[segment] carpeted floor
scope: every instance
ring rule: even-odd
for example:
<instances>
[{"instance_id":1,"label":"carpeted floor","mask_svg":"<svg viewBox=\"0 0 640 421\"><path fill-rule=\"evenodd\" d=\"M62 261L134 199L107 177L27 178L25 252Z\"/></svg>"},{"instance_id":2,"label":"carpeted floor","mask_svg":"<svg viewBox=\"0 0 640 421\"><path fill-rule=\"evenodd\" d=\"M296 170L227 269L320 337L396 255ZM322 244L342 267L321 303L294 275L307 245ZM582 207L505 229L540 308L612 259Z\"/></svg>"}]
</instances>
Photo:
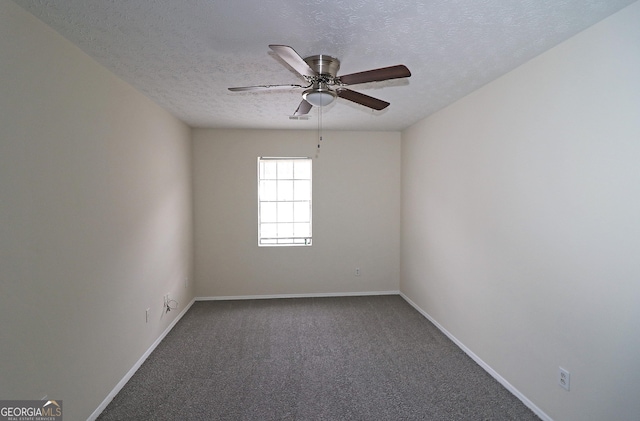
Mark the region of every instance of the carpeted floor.
<instances>
[{"instance_id":1,"label":"carpeted floor","mask_svg":"<svg viewBox=\"0 0 640 421\"><path fill-rule=\"evenodd\" d=\"M537 416L481 368L427 320L399 296L352 297L196 302L156 349L100 416L99 420L464 420L540 420Z\"/></svg>"}]
</instances>

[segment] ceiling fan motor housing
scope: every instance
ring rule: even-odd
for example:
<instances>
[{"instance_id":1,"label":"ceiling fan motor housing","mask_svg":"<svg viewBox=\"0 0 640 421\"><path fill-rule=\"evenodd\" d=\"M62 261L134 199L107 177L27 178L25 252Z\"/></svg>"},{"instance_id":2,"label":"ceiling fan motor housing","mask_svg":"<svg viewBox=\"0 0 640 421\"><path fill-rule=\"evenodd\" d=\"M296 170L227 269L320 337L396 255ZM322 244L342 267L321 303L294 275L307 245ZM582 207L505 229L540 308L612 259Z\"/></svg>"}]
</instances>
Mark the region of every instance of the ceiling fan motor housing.
<instances>
[{"instance_id":1,"label":"ceiling fan motor housing","mask_svg":"<svg viewBox=\"0 0 640 421\"><path fill-rule=\"evenodd\" d=\"M303 59L309 66L313 70L320 75L329 75L333 78L335 78L340 67L340 61L336 58L326 55L315 55Z\"/></svg>"},{"instance_id":2,"label":"ceiling fan motor housing","mask_svg":"<svg viewBox=\"0 0 640 421\"><path fill-rule=\"evenodd\" d=\"M334 101L337 96L335 92L329 89L328 85L335 84L335 78L340 67L340 63L338 59L327 55L316 55L305 58L304 60L317 75L306 79L313 83L312 88L303 92L303 98L313 106L321 107L329 104Z\"/></svg>"}]
</instances>

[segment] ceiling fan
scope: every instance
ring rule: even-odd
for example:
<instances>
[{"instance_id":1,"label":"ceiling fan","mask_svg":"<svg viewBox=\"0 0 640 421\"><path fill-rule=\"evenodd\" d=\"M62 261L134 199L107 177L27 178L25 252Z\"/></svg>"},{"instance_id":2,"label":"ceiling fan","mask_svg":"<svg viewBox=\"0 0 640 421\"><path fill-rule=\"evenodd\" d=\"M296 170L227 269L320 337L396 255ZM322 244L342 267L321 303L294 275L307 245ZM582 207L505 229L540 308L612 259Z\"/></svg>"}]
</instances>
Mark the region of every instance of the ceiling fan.
<instances>
[{"instance_id":1,"label":"ceiling fan","mask_svg":"<svg viewBox=\"0 0 640 421\"><path fill-rule=\"evenodd\" d=\"M340 61L336 58L326 55L314 55L303 59L292 47L283 45L268 45L272 50L306 80L308 85L304 86L295 84L275 85L263 85L227 88L232 92L280 89L288 87L305 89L302 100L295 112L294 116L304 115L309 113L313 106L321 107L329 104L339 97L362 105L375 110L382 110L391 104L387 102L349 89L345 86L363 83L381 81L412 76L409 70L405 65L399 65L365 71L341 76L336 76L340 66Z\"/></svg>"}]
</instances>

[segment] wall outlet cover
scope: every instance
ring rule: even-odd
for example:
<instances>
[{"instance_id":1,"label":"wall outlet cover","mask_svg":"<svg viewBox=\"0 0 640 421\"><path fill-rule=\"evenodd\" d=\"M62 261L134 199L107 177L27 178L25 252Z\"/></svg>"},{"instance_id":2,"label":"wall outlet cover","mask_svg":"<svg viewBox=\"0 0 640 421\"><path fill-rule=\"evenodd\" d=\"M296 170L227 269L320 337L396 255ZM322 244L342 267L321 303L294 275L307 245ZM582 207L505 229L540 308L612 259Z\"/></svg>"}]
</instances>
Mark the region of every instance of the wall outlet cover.
<instances>
[{"instance_id":1,"label":"wall outlet cover","mask_svg":"<svg viewBox=\"0 0 640 421\"><path fill-rule=\"evenodd\" d=\"M559 367L558 374L558 384L566 390L569 391L570 389L570 373L565 369L561 367Z\"/></svg>"}]
</instances>

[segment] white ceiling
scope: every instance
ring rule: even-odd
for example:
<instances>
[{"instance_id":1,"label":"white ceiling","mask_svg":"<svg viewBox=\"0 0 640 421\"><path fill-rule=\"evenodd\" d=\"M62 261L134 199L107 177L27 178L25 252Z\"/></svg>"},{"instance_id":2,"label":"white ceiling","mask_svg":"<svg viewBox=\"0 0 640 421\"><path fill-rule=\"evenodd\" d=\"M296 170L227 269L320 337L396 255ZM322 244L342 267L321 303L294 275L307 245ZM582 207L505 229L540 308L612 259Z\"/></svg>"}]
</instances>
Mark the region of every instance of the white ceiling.
<instances>
[{"instance_id":1,"label":"white ceiling","mask_svg":"<svg viewBox=\"0 0 640 421\"><path fill-rule=\"evenodd\" d=\"M289 120L301 100L301 90L231 93L227 87L266 84L304 84L302 80L268 48L269 44L291 45L301 56L326 54L339 58L341 63L340 75L404 63L412 72L411 78L349 86L354 90L391 102L386 110L377 112L342 99L323 109L322 122L325 129L358 130L401 130L460 98L629 4L635 0L236 0L14 0L20 5L56 30L106 67L182 120L194 127L315 129L318 125L317 108L312 109L309 121Z\"/></svg>"}]
</instances>

